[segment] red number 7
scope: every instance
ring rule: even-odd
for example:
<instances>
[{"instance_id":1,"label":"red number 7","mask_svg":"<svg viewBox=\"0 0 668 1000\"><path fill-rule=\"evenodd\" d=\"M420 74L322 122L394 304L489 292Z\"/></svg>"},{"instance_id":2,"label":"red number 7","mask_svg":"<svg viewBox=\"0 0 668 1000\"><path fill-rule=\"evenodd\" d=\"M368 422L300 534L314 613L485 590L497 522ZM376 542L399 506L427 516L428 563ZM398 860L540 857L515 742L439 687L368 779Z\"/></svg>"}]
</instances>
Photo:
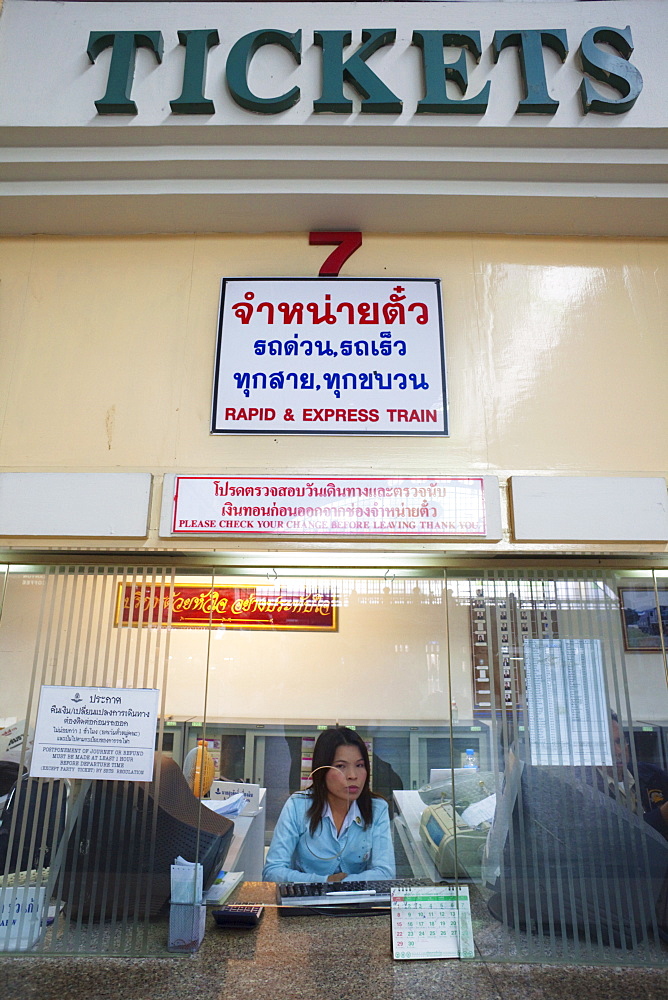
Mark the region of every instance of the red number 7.
<instances>
[{"instance_id":1,"label":"red number 7","mask_svg":"<svg viewBox=\"0 0 668 1000\"><path fill-rule=\"evenodd\" d=\"M338 277L341 268L348 259L362 244L362 232L325 232L315 231L309 233L309 245L336 245L336 249L328 256L322 265L319 272L319 277Z\"/></svg>"}]
</instances>

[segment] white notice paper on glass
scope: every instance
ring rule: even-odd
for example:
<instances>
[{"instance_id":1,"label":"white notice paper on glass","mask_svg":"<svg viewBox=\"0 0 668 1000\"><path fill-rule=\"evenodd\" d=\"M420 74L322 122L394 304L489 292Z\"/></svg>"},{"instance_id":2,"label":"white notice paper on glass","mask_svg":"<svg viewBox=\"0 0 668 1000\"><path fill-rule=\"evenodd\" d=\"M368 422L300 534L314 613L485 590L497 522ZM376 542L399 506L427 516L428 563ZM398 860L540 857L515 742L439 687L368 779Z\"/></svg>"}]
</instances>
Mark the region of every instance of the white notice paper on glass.
<instances>
[{"instance_id":1,"label":"white notice paper on glass","mask_svg":"<svg viewBox=\"0 0 668 1000\"><path fill-rule=\"evenodd\" d=\"M474 958L474 950L468 886L426 886L407 888L391 888L391 912L393 955L394 959Z\"/></svg>"},{"instance_id":2,"label":"white notice paper on glass","mask_svg":"<svg viewBox=\"0 0 668 1000\"><path fill-rule=\"evenodd\" d=\"M41 689L30 772L33 777L144 781L152 781L159 694L159 689L139 689L43 685Z\"/></svg>"},{"instance_id":3,"label":"white notice paper on glass","mask_svg":"<svg viewBox=\"0 0 668 1000\"><path fill-rule=\"evenodd\" d=\"M524 660L531 763L535 765L608 766L613 764L610 740L610 714L606 692L600 639L532 639L524 641Z\"/></svg>"}]
</instances>

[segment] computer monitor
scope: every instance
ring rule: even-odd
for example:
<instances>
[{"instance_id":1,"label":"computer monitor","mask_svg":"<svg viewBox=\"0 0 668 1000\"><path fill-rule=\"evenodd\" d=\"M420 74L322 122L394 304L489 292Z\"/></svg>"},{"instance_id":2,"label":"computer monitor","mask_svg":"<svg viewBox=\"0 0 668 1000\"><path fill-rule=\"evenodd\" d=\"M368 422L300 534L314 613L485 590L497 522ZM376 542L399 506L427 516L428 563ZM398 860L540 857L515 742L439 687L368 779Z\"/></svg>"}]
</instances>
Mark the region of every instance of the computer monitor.
<instances>
[{"instance_id":1,"label":"computer monitor","mask_svg":"<svg viewBox=\"0 0 668 1000\"><path fill-rule=\"evenodd\" d=\"M83 794L70 832L64 868L64 889L67 909L70 916L88 919L119 919L132 914L155 915L168 903L171 890L171 866L177 857L203 865L203 890L210 887L221 868L233 836L234 824L229 818L217 815L195 797L178 765L169 757L160 754L153 781L147 784L117 781L94 781Z\"/></svg>"}]
</instances>

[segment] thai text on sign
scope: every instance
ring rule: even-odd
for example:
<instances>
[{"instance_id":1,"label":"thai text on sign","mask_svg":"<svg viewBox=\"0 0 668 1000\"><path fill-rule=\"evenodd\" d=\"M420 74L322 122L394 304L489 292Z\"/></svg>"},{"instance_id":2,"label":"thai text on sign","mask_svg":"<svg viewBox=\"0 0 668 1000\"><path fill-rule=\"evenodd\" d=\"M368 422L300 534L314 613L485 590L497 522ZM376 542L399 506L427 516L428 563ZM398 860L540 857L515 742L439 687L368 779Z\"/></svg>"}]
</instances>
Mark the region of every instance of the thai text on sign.
<instances>
[{"instance_id":1,"label":"thai text on sign","mask_svg":"<svg viewBox=\"0 0 668 1000\"><path fill-rule=\"evenodd\" d=\"M212 433L275 433L447 435L445 360L439 281L435 279L248 279L224 279L221 298L212 419Z\"/></svg>"},{"instance_id":2,"label":"thai text on sign","mask_svg":"<svg viewBox=\"0 0 668 1000\"><path fill-rule=\"evenodd\" d=\"M271 534L314 535L481 536L486 532L483 482L481 478L459 478L447 477L384 479L380 478L218 477L181 476L176 478L172 529L175 534Z\"/></svg>"},{"instance_id":3,"label":"thai text on sign","mask_svg":"<svg viewBox=\"0 0 668 1000\"><path fill-rule=\"evenodd\" d=\"M159 689L114 688L43 685L41 689L30 770L31 776L53 778L62 777L107 780L151 781L153 776L155 735L157 720Z\"/></svg>"},{"instance_id":4,"label":"thai text on sign","mask_svg":"<svg viewBox=\"0 0 668 1000\"><path fill-rule=\"evenodd\" d=\"M336 606L330 594L303 591L298 593L263 587L204 586L197 584L138 586L119 584L115 624L123 626L134 625L163 626L187 628L212 627L263 629L332 631L337 629Z\"/></svg>"}]
</instances>

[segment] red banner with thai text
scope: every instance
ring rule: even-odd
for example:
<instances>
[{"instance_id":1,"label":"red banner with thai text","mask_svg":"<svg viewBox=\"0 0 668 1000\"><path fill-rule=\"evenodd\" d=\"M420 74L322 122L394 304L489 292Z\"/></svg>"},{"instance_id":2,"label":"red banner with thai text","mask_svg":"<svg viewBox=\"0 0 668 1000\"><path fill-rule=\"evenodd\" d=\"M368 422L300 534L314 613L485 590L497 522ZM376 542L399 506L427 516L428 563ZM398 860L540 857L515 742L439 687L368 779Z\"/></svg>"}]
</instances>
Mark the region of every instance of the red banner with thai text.
<instances>
[{"instance_id":1,"label":"red banner with thai text","mask_svg":"<svg viewBox=\"0 0 668 1000\"><path fill-rule=\"evenodd\" d=\"M206 586L196 584L164 585L119 584L115 621L116 626L161 626L185 628L230 628L335 631L337 627L337 610L331 594L306 591L297 593L261 587Z\"/></svg>"}]
</instances>

